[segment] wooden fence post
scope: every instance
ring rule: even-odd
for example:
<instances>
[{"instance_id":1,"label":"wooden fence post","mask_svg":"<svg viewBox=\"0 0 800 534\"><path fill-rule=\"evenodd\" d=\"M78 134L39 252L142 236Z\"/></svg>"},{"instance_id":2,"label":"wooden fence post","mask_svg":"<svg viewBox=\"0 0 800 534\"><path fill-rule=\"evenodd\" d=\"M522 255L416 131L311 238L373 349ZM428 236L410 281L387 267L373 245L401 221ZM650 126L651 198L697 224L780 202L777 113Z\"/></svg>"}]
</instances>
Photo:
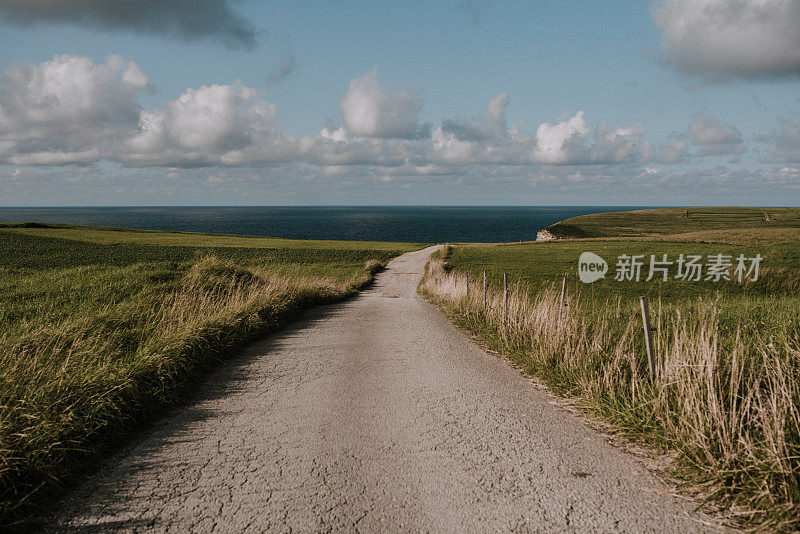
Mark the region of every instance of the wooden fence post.
<instances>
[{"instance_id":1,"label":"wooden fence post","mask_svg":"<svg viewBox=\"0 0 800 534\"><path fill-rule=\"evenodd\" d=\"M503 283L504 287L503 300L504 298L503 309L505 315L506 313L507 316L508 310L508 292L507 279L507 275L504 271L503 278Z\"/></svg>"},{"instance_id":2,"label":"wooden fence post","mask_svg":"<svg viewBox=\"0 0 800 534\"><path fill-rule=\"evenodd\" d=\"M562 280L562 287L559 305L558 314L557 328L560 329L563 310L565 304L567 284L567 279L565 275Z\"/></svg>"},{"instance_id":3,"label":"wooden fence post","mask_svg":"<svg viewBox=\"0 0 800 534\"><path fill-rule=\"evenodd\" d=\"M466 297L468 300L469 296L469 273L465 274L466 293Z\"/></svg>"},{"instance_id":4,"label":"wooden fence post","mask_svg":"<svg viewBox=\"0 0 800 534\"><path fill-rule=\"evenodd\" d=\"M649 305L646 296L640 296L640 303L645 339L648 361L648 366L651 379L655 379L655 360L653 352L652 337L652 332L650 324Z\"/></svg>"},{"instance_id":5,"label":"wooden fence post","mask_svg":"<svg viewBox=\"0 0 800 534\"><path fill-rule=\"evenodd\" d=\"M483 306L485 310L487 306L487 285L486 270L484 270L483 273Z\"/></svg>"}]
</instances>

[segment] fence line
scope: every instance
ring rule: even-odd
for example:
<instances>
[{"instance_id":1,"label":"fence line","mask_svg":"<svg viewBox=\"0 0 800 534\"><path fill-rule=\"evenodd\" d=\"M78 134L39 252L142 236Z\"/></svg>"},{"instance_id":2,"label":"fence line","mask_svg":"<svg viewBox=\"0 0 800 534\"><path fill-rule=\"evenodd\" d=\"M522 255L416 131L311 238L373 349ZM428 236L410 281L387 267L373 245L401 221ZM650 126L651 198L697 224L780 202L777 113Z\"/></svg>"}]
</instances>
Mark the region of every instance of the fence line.
<instances>
[{"instance_id":1,"label":"fence line","mask_svg":"<svg viewBox=\"0 0 800 534\"><path fill-rule=\"evenodd\" d=\"M486 311L495 306L502 306L502 319L507 322L512 319L509 308L509 301L513 291L515 299L520 299L520 280L516 281L516 290L509 291L508 274L503 272L503 288L502 297L497 296L490 303L489 294L489 284L486 269L482 273L483 286L482 307ZM647 357L647 365L650 379L655 381L657 364L653 344L652 333L654 329L651 325L648 300L646 296L640 296L641 315L644 335L644 341ZM560 333L569 308L567 275L563 275L557 312L556 331ZM465 273L464 279L465 289L465 299L470 300L470 278L469 273ZM454 273L454 282L458 285L458 275ZM501 303L497 302L497 298L502 298ZM576 297L580 299L580 291Z\"/></svg>"}]
</instances>

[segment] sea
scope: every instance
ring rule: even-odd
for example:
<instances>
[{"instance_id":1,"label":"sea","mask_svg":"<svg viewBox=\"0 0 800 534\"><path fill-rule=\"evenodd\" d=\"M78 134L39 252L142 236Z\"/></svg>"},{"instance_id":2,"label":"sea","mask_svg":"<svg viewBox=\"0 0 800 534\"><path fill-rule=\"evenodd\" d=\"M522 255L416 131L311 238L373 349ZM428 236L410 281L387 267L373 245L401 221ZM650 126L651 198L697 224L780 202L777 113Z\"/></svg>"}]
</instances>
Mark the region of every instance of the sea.
<instances>
[{"instance_id":1,"label":"sea","mask_svg":"<svg viewBox=\"0 0 800 534\"><path fill-rule=\"evenodd\" d=\"M110 207L0 208L0 222L31 222L120 227L141 229L265 236L304 239L395 241L427 243L462 242L509 242L535 240L538 231L558 221L580 215L643 208L638 206L476 207L338 207Z\"/></svg>"}]
</instances>

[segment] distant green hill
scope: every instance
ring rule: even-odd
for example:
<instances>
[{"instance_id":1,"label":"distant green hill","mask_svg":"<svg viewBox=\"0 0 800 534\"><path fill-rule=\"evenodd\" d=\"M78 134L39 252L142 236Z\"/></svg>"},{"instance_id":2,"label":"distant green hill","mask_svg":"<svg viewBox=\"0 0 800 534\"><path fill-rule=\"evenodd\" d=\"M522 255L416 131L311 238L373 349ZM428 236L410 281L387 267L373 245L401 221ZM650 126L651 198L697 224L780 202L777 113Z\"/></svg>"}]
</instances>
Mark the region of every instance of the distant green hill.
<instances>
[{"instance_id":1,"label":"distant green hill","mask_svg":"<svg viewBox=\"0 0 800 534\"><path fill-rule=\"evenodd\" d=\"M652 237L662 241L665 236L670 236L669 241L694 242L717 242L733 244L749 244L767 242L787 242L800 240L800 208L702 207L687 208L667 208L603 213L573 217L552 225L545 229L558 238L633 238Z\"/></svg>"}]
</instances>

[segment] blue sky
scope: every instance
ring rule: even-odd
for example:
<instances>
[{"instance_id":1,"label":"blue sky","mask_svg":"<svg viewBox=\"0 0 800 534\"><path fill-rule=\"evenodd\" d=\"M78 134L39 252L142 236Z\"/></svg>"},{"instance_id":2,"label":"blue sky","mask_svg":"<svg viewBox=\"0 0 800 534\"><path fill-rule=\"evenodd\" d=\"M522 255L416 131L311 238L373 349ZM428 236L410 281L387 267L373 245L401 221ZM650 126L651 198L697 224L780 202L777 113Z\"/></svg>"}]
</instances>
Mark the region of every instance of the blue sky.
<instances>
[{"instance_id":1,"label":"blue sky","mask_svg":"<svg viewBox=\"0 0 800 534\"><path fill-rule=\"evenodd\" d=\"M800 205L800 31L800 7L790 0L686 0L598 2L593 1L340 3L230 1L222 0L142 2L131 11L130 2L58 2L54 0L7 0L0 9L0 205L373 204L648 204Z\"/></svg>"}]
</instances>

